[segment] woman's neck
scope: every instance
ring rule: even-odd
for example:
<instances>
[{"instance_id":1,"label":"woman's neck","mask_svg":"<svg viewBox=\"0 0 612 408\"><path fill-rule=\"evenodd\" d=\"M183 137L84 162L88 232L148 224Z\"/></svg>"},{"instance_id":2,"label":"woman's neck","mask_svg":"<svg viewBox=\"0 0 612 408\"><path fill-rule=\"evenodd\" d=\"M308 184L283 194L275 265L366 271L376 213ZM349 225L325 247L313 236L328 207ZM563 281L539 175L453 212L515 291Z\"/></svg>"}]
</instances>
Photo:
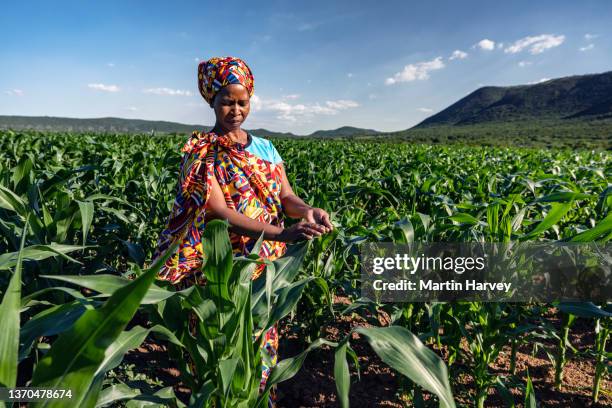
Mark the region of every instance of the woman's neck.
<instances>
[{"instance_id":1,"label":"woman's neck","mask_svg":"<svg viewBox=\"0 0 612 408\"><path fill-rule=\"evenodd\" d=\"M220 136L225 136L229 138L232 142L237 143L246 144L248 141L248 137L247 132L240 128L233 130L226 130L222 128L217 125L210 131L215 133Z\"/></svg>"}]
</instances>

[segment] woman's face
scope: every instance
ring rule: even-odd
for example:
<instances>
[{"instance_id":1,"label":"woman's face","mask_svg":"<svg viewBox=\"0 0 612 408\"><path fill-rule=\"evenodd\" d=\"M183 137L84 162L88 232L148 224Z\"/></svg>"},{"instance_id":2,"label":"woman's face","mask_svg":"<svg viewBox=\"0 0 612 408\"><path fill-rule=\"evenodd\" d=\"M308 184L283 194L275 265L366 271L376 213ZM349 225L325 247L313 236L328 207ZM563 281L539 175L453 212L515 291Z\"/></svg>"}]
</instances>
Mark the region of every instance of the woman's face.
<instances>
[{"instance_id":1,"label":"woman's face","mask_svg":"<svg viewBox=\"0 0 612 408\"><path fill-rule=\"evenodd\" d=\"M223 88L215 97L213 103L213 107L216 117L217 124L227 131L231 131L238 130L246 119L250 110L250 99L248 91L243 85L237 84L232 84Z\"/></svg>"}]
</instances>

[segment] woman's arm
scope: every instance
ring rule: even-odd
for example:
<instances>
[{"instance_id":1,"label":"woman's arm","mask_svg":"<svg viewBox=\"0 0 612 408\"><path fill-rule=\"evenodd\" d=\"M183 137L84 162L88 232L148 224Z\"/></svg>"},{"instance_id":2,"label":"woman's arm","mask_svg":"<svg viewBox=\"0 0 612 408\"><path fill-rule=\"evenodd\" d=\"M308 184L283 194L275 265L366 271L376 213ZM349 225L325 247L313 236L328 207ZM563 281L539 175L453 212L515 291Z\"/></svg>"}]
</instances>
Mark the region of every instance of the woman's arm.
<instances>
[{"instance_id":1,"label":"woman's arm","mask_svg":"<svg viewBox=\"0 0 612 408\"><path fill-rule=\"evenodd\" d=\"M285 214L292 218L303 218L308 222L317 224L324 227L324 233L330 232L334 228L330 221L329 215L325 210L309 206L293 192L292 188L288 180L283 164L278 164L281 168L282 179L280 197Z\"/></svg>"},{"instance_id":2,"label":"woman's arm","mask_svg":"<svg viewBox=\"0 0 612 408\"><path fill-rule=\"evenodd\" d=\"M213 218L225 219L229 222L231 231L240 235L243 235L258 239L263 231L264 239L276 241L290 242L302 239L311 239L324 233L323 228L315 223L307 222L302 222L294 225L286 229L266 223L257 221L248 217L245 215L227 207L222 191L218 182L215 177L212 177L212 189L208 200L206 204L206 209Z\"/></svg>"}]
</instances>

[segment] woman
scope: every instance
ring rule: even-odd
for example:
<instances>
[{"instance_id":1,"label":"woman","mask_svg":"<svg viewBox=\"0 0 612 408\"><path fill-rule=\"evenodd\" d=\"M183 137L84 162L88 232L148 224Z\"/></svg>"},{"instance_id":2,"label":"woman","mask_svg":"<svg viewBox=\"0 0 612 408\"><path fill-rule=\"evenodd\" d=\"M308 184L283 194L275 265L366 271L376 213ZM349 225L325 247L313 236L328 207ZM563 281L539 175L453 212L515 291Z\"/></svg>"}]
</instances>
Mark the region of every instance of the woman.
<instances>
[{"instance_id":1,"label":"woman","mask_svg":"<svg viewBox=\"0 0 612 408\"><path fill-rule=\"evenodd\" d=\"M226 219L230 225L230 237L234 255L248 255L263 231L264 239L259 255L272 261L285 253L287 242L316 237L333 230L328 213L321 209L310 207L295 195L287 178L281 157L270 141L252 135L241 128L250 111L250 99L254 91L254 79L250 69L241 59L230 57L216 57L198 64L198 85L201 95L214 110L216 119L214 128L208 133L195 132L183 148L177 196L167 223L166 229L162 232L153 259L158 258L173 242L180 241L178 252L168 259L158 276L183 288L195 284L204 284L200 271L202 264L202 249L201 236L206 222L212 219ZM278 345L278 334L275 326L266 335L265 348L275 364ZM283 216L304 219L288 228L284 228ZM261 384L262 390L271 368L264 366ZM253 275L254 280L266 269L260 263Z\"/></svg>"}]
</instances>

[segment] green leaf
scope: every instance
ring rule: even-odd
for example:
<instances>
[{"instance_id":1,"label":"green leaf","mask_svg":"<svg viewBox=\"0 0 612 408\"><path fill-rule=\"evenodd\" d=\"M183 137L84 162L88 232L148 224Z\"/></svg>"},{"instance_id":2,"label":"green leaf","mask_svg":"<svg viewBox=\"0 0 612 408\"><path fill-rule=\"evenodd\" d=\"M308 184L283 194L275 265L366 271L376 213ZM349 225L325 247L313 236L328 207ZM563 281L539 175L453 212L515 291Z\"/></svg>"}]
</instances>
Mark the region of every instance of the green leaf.
<instances>
[{"instance_id":1,"label":"green leaf","mask_svg":"<svg viewBox=\"0 0 612 408\"><path fill-rule=\"evenodd\" d=\"M129 387L128 385L122 383L115 384L106 388L100 392L99 398L95 406L96 408L100 408L108 406L118 406L116 405L109 405L122 401L131 401L125 406L162 407L174 407L183 408L185 406L175 395L171 387L167 387L159 390L155 394L151 395L144 394L141 390Z\"/></svg>"},{"instance_id":2,"label":"green leaf","mask_svg":"<svg viewBox=\"0 0 612 408\"><path fill-rule=\"evenodd\" d=\"M111 207L108 207L100 206L99 209L114 215L117 218L126 224L130 225L132 223L121 210L116 209Z\"/></svg>"},{"instance_id":3,"label":"green leaf","mask_svg":"<svg viewBox=\"0 0 612 408\"><path fill-rule=\"evenodd\" d=\"M511 222L512 228L512 232L515 232L519 230L522 225L523 220L527 209L527 207L523 207L523 208L519 210L517 214L513 217Z\"/></svg>"},{"instance_id":4,"label":"green leaf","mask_svg":"<svg viewBox=\"0 0 612 408\"><path fill-rule=\"evenodd\" d=\"M174 333L167 328L163 326L159 325L154 325L150 330L151 332L156 334L163 339L182 348L185 348L184 344L176 337Z\"/></svg>"},{"instance_id":5,"label":"green leaf","mask_svg":"<svg viewBox=\"0 0 612 408\"><path fill-rule=\"evenodd\" d=\"M392 326L381 328L377 327L367 328L361 327L354 330L365 336L371 346L381 360L422 387L437 395L440 400L440 406L448 408L454 408L455 404L449 382L448 372L445 364L435 353L423 345L419 338L406 329L398 326Z\"/></svg>"},{"instance_id":6,"label":"green leaf","mask_svg":"<svg viewBox=\"0 0 612 408\"><path fill-rule=\"evenodd\" d=\"M65 254L82 249L85 247L74 245L68 245L53 243L46 245L34 245L23 248L22 255L23 260L31 260L38 261L46 259L50 257L60 256L68 261L80 264L82 263ZM18 252L13 252L0 255L0 270L5 270L15 266L17 262Z\"/></svg>"},{"instance_id":7,"label":"green leaf","mask_svg":"<svg viewBox=\"0 0 612 408\"><path fill-rule=\"evenodd\" d=\"M86 311L68 331L61 334L48 352L37 365L32 378L32 386L71 389L74 397L70 404L77 407L85 397L98 369L104 361L106 351L119 336L138 308L147 291L155 279L160 268L177 246L176 242L172 247L138 278L129 284L115 291L103 306L97 309ZM59 400L48 400L35 403L37 407L58 407L63 406L63 402Z\"/></svg>"},{"instance_id":8,"label":"green leaf","mask_svg":"<svg viewBox=\"0 0 612 408\"><path fill-rule=\"evenodd\" d=\"M141 394L140 390L132 388L122 383L113 385L102 390L97 401L96 408L101 408L110 404L116 402L133 399L134 398Z\"/></svg>"},{"instance_id":9,"label":"green leaf","mask_svg":"<svg viewBox=\"0 0 612 408\"><path fill-rule=\"evenodd\" d=\"M13 170L12 178L13 182L13 186L14 186L16 190L20 183L32 170L33 164L29 157L25 156L26 157L22 157L17 165Z\"/></svg>"},{"instance_id":10,"label":"green leaf","mask_svg":"<svg viewBox=\"0 0 612 408\"><path fill-rule=\"evenodd\" d=\"M77 290L71 288L56 286L50 287L42 289L22 298L21 304L22 308L26 306L29 301L35 299L43 294L48 293L54 291L58 291L63 292L71 296L76 299L85 299L85 296L83 295Z\"/></svg>"},{"instance_id":11,"label":"green leaf","mask_svg":"<svg viewBox=\"0 0 612 408\"><path fill-rule=\"evenodd\" d=\"M266 331L272 327L276 323L289 314L296 306L299 301L306 284L316 278L310 277L294 283L280 290L272 308L272 312L266 325L263 329Z\"/></svg>"},{"instance_id":12,"label":"green leaf","mask_svg":"<svg viewBox=\"0 0 612 408\"><path fill-rule=\"evenodd\" d=\"M350 375L349 368L346 358L348 336L336 349L335 353L334 374L339 401L342 408L349 408Z\"/></svg>"},{"instance_id":13,"label":"green leaf","mask_svg":"<svg viewBox=\"0 0 612 408\"><path fill-rule=\"evenodd\" d=\"M12 191L5 187L0 185L0 208L3 208L7 210L13 211L25 218L27 210L26 211L27 206L25 202L16 194Z\"/></svg>"},{"instance_id":14,"label":"green leaf","mask_svg":"<svg viewBox=\"0 0 612 408\"><path fill-rule=\"evenodd\" d=\"M40 275L41 277L58 280L71 283L98 292L102 295L109 296L118 290L130 284L134 281L114 275L104 274L98 275L85 275L81 276L73 275ZM144 298L141 304L154 304L173 296L178 292L170 291L153 284L149 289Z\"/></svg>"},{"instance_id":15,"label":"green leaf","mask_svg":"<svg viewBox=\"0 0 612 408\"><path fill-rule=\"evenodd\" d=\"M223 394L228 395L230 387L239 359L235 357L233 358L227 359L219 361L219 372L222 386Z\"/></svg>"},{"instance_id":16,"label":"green leaf","mask_svg":"<svg viewBox=\"0 0 612 408\"><path fill-rule=\"evenodd\" d=\"M578 317L587 318L599 319L600 318L612 317L612 313L604 310L591 302L562 302L558 304L559 310L565 313L574 315Z\"/></svg>"},{"instance_id":17,"label":"green leaf","mask_svg":"<svg viewBox=\"0 0 612 408\"><path fill-rule=\"evenodd\" d=\"M394 223L394 233L397 243L401 243L405 244L414 242L415 233L413 226L411 222L408 218L404 218Z\"/></svg>"},{"instance_id":18,"label":"green leaf","mask_svg":"<svg viewBox=\"0 0 612 408\"><path fill-rule=\"evenodd\" d=\"M265 391L267 391L274 385L292 378L300 369L306 357L310 351L320 348L323 345L328 345L333 347L337 346L337 343L330 342L324 339L320 338L309 345L309 347L301 353L295 357L282 360L277 365L273 367L272 371L266 383Z\"/></svg>"},{"instance_id":19,"label":"green leaf","mask_svg":"<svg viewBox=\"0 0 612 408\"><path fill-rule=\"evenodd\" d=\"M52 336L63 332L69 329L82 315L91 306L79 300L51 307L44 310L34 316L23 325L20 334L20 343L19 360L21 361L27 357L34 342L38 338L42 336Z\"/></svg>"},{"instance_id":20,"label":"green leaf","mask_svg":"<svg viewBox=\"0 0 612 408\"><path fill-rule=\"evenodd\" d=\"M612 211L602 220L598 223L592 228L588 230L578 234L571 238L570 241L575 242L591 242L596 240L603 235L608 234L612 231Z\"/></svg>"},{"instance_id":21,"label":"green leaf","mask_svg":"<svg viewBox=\"0 0 612 408\"><path fill-rule=\"evenodd\" d=\"M573 201L578 200L594 198L595 196L589 194L574 192L557 192L538 198L535 202L564 202L564 203Z\"/></svg>"},{"instance_id":22,"label":"green leaf","mask_svg":"<svg viewBox=\"0 0 612 408\"><path fill-rule=\"evenodd\" d=\"M94 210L94 203L91 201L81 201L77 200L78 206L79 206L82 224L82 238L83 246L87 245L86 244L88 232L91 226L93 220Z\"/></svg>"},{"instance_id":23,"label":"green leaf","mask_svg":"<svg viewBox=\"0 0 612 408\"><path fill-rule=\"evenodd\" d=\"M525 408L537 408L537 403L533 386L532 381L529 374L529 372L527 369L527 381L525 395L525 399L524 404Z\"/></svg>"},{"instance_id":24,"label":"green leaf","mask_svg":"<svg viewBox=\"0 0 612 408\"><path fill-rule=\"evenodd\" d=\"M98 368L94 375L97 376L117 367L122 361L124 356L127 352L140 346L150 332L151 331L140 326L136 326L128 331L122 331L117 338L106 350L104 359Z\"/></svg>"},{"instance_id":25,"label":"green leaf","mask_svg":"<svg viewBox=\"0 0 612 408\"><path fill-rule=\"evenodd\" d=\"M503 400L506 405L507 408L515 408L515 404L513 395L502 381L498 376L494 385L498 392L500 396Z\"/></svg>"},{"instance_id":26,"label":"green leaf","mask_svg":"<svg viewBox=\"0 0 612 408\"><path fill-rule=\"evenodd\" d=\"M203 252L205 257L203 271L207 281L205 288L209 298L215 302L218 314L218 322L220 330L225 325L230 317L230 313L234 306L229 293L229 284L233 268L233 259L232 248L228 232L228 222L220 220L212 220L206 224L203 239Z\"/></svg>"},{"instance_id":27,"label":"green leaf","mask_svg":"<svg viewBox=\"0 0 612 408\"><path fill-rule=\"evenodd\" d=\"M566 203L552 203L551 208L544 219L531 231L520 238L522 240L529 239L535 237L544 232L550 228L563 218L564 215L572 208L573 202Z\"/></svg>"},{"instance_id":28,"label":"green leaf","mask_svg":"<svg viewBox=\"0 0 612 408\"><path fill-rule=\"evenodd\" d=\"M19 344L21 294L22 260L22 255L27 233L29 217L27 218L22 233L20 248L17 259L15 271L4 294L0 308L0 315L2 319L2 330L0 330L0 387L14 388L16 386Z\"/></svg>"},{"instance_id":29,"label":"green leaf","mask_svg":"<svg viewBox=\"0 0 612 408\"><path fill-rule=\"evenodd\" d=\"M273 288L275 292L282 288L287 286L293 282L299 273L300 268L303 262L308 246L308 242L303 242L289 246L284 256L273 261L275 269L275 274Z\"/></svg>"},{"instance_id":30,"label":"green leaf","mask_svg":"<svg viewBox=\"0 0 612 408\"><path fill-rule=\"evenodd\" d=\"M474 225L479 223L479 220L471 215L466 213L458 213L449 217L452 221L458 222L464 224Z\"/></svg>"}]
</instances>

